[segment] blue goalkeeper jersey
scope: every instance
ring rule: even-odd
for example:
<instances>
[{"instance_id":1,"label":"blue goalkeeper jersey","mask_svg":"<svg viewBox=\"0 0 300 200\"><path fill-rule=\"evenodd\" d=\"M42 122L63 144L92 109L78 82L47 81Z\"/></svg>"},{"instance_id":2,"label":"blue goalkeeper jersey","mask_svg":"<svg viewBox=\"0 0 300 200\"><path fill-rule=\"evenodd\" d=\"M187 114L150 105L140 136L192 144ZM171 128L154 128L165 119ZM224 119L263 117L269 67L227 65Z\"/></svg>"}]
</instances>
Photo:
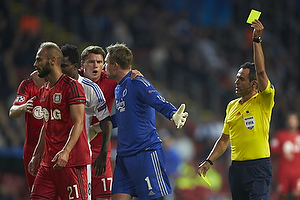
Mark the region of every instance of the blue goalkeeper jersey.
<instances>
[{"instance_id":1,"label":"blue goalkeeper jersey","mask_svg":"<svg viewBox=\"0 0 300 200\"><path fill-rule=\"evenodd\" d=\"M172 104L168 102L158 93L150 82L142 76L137 76L134 80L130 80L131 70L119 83L115 89L116 112L116 116L118 127L118 138L117 153L121 156L130 156L142 151L158 149L162 147L162 144L155 127L155 110L163 114L166 118L171 119L173 115L177 110Z\"/></svg>"}]
</instances>

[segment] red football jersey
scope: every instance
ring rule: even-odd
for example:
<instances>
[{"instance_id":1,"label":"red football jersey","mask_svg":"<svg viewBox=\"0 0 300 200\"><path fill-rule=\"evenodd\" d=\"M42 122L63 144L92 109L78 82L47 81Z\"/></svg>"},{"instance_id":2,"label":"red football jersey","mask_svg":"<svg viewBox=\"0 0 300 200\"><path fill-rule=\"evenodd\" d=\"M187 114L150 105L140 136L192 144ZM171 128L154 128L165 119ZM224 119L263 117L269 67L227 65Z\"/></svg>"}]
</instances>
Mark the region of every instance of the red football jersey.
<instances>
[{"instance_id":1,"label":"red football jersey","mask_svg":"<svg viewBox=\"0 0 300 200\"><path fill-rule=\"evenodd\" d=\"M33 102L33 108L32 113L26 112L25 113L26 130L25 137L25 141L23 151L23 158L31 159L34 150L39 138L40 130L43 124L43 116L42 111L39 100L35 99ZM14 101L13 105L22 105L24 104L31 98L38 95L39 91L39 90L38 86L34 83L32 79L31 78L29 79L23 80L18 87L16 99Z\"/></svg>"},{"instance_id":2,"label":"red football jersey","mask_svg":"<svg viewBox=\"0 0 300 200\"><path fill-rule=\"evenodd\" d=\"M45 149L41 165L51 167L56 163L51 161L57 153L63 148L65 144L68 139L70 131L73 125L70 112L70 106L73 104L85 104L86 100L83 87L78 81L69 77L65 75L62 75L55 85L51 87L49 83L45 84L40 90L39 98L42 106L43 110L45 125ZM73 148L69 155L69 159L66 167L70 167L91 164L90 152L88 142L85 125L84 122L84 127L80 136L77 142Z\"/></svg>"},{"instance_id":3,"label":"red football jersey","mask_svg":"<svg viewBox=\"0 0 300 200\"><path fill-rule=\"evenodd\" d=\"M300 164L300 130L295 133L290 133L289 130L280 130L271 141L271 154L274 155L276 154L279 155L279 161L278 165L279 169L278 170L284 173L290 172L294 170L299 170Z\"/></svg>"}]
</instances>

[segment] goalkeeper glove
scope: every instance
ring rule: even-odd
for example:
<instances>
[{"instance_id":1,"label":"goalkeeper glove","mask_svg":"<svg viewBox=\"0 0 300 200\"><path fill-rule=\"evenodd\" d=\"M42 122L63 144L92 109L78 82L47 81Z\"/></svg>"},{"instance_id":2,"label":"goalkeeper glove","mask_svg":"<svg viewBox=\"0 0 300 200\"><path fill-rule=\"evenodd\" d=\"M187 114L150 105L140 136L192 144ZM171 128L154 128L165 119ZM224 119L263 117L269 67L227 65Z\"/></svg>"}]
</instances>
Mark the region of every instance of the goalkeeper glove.
<instances>
[{"instance_id":1,"label":"goalkeeper glove","mask_svg":"<svg viewBox=\"0 0 300 200\"><path fill-rule=\"evenodd\" d=\"M100 126L100 123L96 123L96 124L91 125L89 131L89 141L90 141L95 138L98 133L103 131L101 130Z\"/></svg>"},{"instance_id":2,"label":"goalkeeper glove","mask_svg":"<svg viewBox=\"0 0 300 200\"><path fill-rule=\"evenodd\" d=\"M174 121L175 125L176 125L177 129L181 129L184 125L186 121L187 116L188 118L188 113L183 111L185 110L185 104L181 104L181 105L177 111L177 112L174 113L171 120Z\"/></svg>"}]
</instances>

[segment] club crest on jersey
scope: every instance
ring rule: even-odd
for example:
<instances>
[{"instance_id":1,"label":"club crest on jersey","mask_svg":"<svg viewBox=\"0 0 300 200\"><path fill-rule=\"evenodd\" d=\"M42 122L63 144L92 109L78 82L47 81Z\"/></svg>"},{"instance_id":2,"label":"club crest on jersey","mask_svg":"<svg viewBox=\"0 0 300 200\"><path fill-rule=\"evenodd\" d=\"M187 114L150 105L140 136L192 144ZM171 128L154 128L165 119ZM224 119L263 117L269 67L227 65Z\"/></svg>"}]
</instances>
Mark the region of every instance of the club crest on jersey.
<instances>
[{"instance_id":1,"label":"club crest on jersey","mask_svg":"<svg viewBox=\"0 0 300 200\"><path fill-rule=\"evenodd\" d=\"M53 102L56 103L61 103L62 98L62 94L60 93L55 93L53 96Z\"/></svg>"},{"instance_id":2,"label":"club crest on jersey","mask_svg":"<svg viewBox=\"0 0 300 200\"><path fill-rule=\"evenodd\" d=\"M248 116L250 117L245 117L244 120L245 126L250 130L252 130L254 128L255 122L254 116Z\"/></svg>"},{"instance_id":3,"label":"club crest on jersey","mask_svg":"<svg viewBox=\"0 0 300 200\"><path fill-rule=\"evenodd\" d=\"M25 101L25 97L23 96L19 96L16 98L16 102L24 102Z\"/></svg>"},{"instance_id":4,"label":"club crest on jersey","mask_svg":"<svg viewBox=\"0 0 300 200\"><path fill-rule=\"evenodd\" d=\"M122 95L123 97L127 95L127 89L126 87L123 91Z\"/></svg>"}]
</instances>

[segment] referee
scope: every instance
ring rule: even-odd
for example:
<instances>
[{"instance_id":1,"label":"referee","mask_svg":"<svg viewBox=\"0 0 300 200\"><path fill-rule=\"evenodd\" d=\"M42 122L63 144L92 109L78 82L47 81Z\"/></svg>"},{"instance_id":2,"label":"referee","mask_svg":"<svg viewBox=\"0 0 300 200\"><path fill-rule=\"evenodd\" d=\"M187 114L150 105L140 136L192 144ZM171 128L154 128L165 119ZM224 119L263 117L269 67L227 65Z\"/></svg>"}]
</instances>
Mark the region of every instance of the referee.
<instances>
[{"instance_id":1,"label":"referee","mask_svg":"<svg viewBox=\"0 0 300 200\"><path fill-rule=\"evenodd\" d=\"M230 102L227 106L223 130L221 136L216 142L212 150L207 158L199 164L198 173L201 176L205 176L213 162L224 153L230 142L231 146L231 157L232 163L229 169L229 180L232 197L233 200L244 200L248 199L255 200L268 200L269 198L272 169L270 162L269 133L269 129L272 111L274 104L275 89L270 82L266 73L263 52L261 42L261 34L264 28L262 24L259 20L255 20L252 24L253 29L253 43L254 63L247 62L241 66L237 73L235 83L236 86L235 93L241 97Z\"/></svg>"}]
</instances>

